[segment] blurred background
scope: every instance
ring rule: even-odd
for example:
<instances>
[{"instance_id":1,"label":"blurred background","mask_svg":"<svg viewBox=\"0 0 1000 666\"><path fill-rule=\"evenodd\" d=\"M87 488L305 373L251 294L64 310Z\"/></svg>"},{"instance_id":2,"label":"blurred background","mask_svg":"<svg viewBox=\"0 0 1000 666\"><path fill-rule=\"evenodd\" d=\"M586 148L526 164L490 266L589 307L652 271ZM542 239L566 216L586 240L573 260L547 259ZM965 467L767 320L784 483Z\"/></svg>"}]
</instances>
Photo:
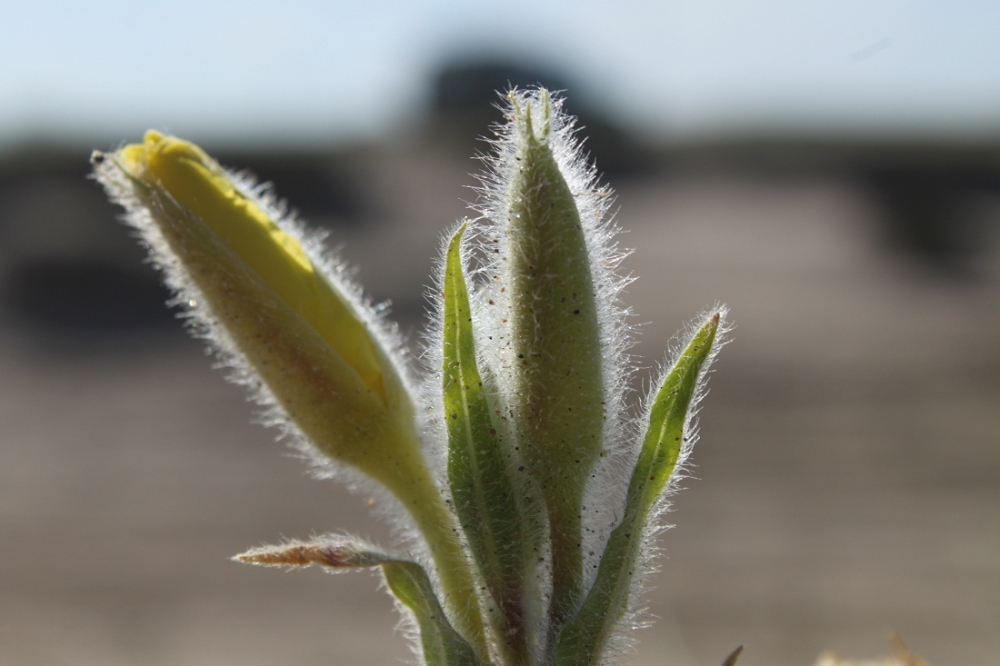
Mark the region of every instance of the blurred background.
<instances>
[{"instance_id":1,"label":"blurred background","mask_svg":"<svg viewBox=\"0 0 1000 666\"><path fill-rule=\"evenodd\" d=\"M0 422L0 665L380 665L409 659L391 604L372 576L268 571L235 565L226 558L258 543L344 529L387 544L389 532L369 514L367 498L332 482L313 480L270 431L254 426L241 389L229 386L163 303L169 297L88 172L88 153L137 140L149 126L195 140L232 167L247 168L276 187L313 225L325 228L375 300L391 300L393 315L412 340L419 336L429 272L444 229L466 212L487 126L499 120L496 90L541 83L564 91L598 166L616 190L622 244L636 249L625 268L640 277L625 296L637 313L641 389L676 329L717 300L729 303L737 328L712 381L692 470L661 542L666 555L649 599L653 627L642 631L630 664L712 666L743 643L742 666L810 665L823 649L858 658L888 653L883 634L891 627L934 666L988 666L1000 663L1000 45L1000 5L986 2L602 1L465 2L51 1L0 1Z\"/></svg>"}]
</instances>

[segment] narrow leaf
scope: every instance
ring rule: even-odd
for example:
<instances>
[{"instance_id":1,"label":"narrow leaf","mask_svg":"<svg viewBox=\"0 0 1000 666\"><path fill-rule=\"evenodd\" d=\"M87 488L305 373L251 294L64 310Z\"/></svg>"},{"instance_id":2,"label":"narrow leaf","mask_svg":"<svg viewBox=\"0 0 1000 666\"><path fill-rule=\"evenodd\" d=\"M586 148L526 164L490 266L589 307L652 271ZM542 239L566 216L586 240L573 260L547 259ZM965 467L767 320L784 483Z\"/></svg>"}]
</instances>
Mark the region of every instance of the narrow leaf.
<instances>
[{"instance_id":1,"label":"narrow leaf","mask_svg":"<svg viewBox=\"0 0 1000 666\"><path fill-rule=\"evenodd\" d=\"M595 582L577 615L564 627L557 646L556 661L557 666L588 666L599 663L608 639L627 609L633 580L650 511L666 487L682 453L690 411L697 397L704 367L713 352L721 314L715 314L694 335L665 377L651 405L648 426L641 451L629 485L623 520L612 532L601 561Z\"/></svg>"},{"instance_id":2,"label":"narrow leaf","mask_svg":"<svg viewBox=\"0 0 1000 666\"><path fill-rule=\"evenodd\" d=\"M425 662L429 666L479 666L480 662L471 646L451 626L435 594L426 572L417 563L404 561L391 561L381 564L387 585L398 600L413 612L419 626Z\"/></svg>"},{"instance_id":3,"label":"narrow leaf","mask_svg":"<svg viewBox=\"0 0 1000 666\"><path fill-rule=\"evenodd\" d=\"M291 542L277 546L269 546L253 549L233 558L241 562L267 566L302 567L315 565L333 569L344 569L381 567L387 585L394 596L412 612L419 628L424 659L427 666L479 666L481 662L477 658L473 649L450 624L425 571L419 564L385 552L361 541L341 536L327 536L308 542Z\"/></svg>"},{"instance_id":4,"label":"narrow leaf","mask_svg":"<svg viewBox=\"0 0 1000 666\"><path fill-rule=\"evenodd\" d=\"M448 476L455 509L477 565L495 606L490 615L495 621L506 664L528 663L528 649L525 616L524 583L526 579L522 511L509 473L511 452L495 426L492 409L478 369L469 297L461 259L461 243L465 225L455 232L448 245L444 279L443 398L448 434Z\"/></svg>"},{"instance_id":5,"label":"narrow leaf","mask_svg":"<svg viewBox=\"0 0 1000 666\"><path fill-rule=\"evenodd\" d=\"M334 569L369 568L382 565L386 561L392 560L393 556L371 545L349 537L334 535L329 535L309 541L291 541L275 546L264 546L252 549L236 556L232 559L244 563L265 566L294 568L299 567L318 566Z\"/></svg>"}]
</instances>

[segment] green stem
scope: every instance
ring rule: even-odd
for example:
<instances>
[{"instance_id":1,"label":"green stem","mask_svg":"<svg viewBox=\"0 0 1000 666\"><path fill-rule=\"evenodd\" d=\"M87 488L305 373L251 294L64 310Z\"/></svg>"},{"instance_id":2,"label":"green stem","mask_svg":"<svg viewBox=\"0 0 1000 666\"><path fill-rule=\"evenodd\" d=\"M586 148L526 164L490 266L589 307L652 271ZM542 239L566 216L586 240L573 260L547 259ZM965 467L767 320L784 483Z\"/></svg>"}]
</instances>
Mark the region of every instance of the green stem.
<instances>
[{"instance_id":1,"label":"green stem","mask_svg":"<svg viewBox=\"0 0 1000 666\"><path fill-rule=\"evenodd\" d=\"M404 480L406 488L404 492L390 485L390 489L403 501L427 543L437 571L444 599L444 605L450 612L452 623L473 648L483 666L491 666L492 660L481 608L478 601L477 588L469 561L456 535L458 526L454 516L442 498L440 492L428 473L414 477L409 474Z\"/></svg>"}]
</instances>

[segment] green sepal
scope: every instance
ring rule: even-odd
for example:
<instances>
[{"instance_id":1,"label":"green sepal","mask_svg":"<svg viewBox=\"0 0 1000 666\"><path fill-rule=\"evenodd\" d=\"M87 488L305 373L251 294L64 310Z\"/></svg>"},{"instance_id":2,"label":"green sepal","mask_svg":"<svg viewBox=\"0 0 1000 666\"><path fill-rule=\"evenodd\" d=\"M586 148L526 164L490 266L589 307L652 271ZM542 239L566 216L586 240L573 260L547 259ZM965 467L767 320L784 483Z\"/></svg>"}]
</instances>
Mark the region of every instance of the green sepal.
<instances>
[{"instance_id":1,"label":"green sepal","mask_svg":"<svg viewBox=\"0 0 1000 666\"><path fill-rule=\"evenodd\" d=\"M464 224L452 236L447 249L443 291L443 397L448 436L448 478L455 510L479 571L495 607L487 616L494 619L502 650L510 664L528 663L524 590L527 568L525 563L522 511L510 474L512 454L493 420L494 414L478 368L469 297L461 259L461 242L465 228Z\"/></svg>"},{"instance_id":2,"label":"green sepal","mask_svg":"<svg viewBox=\"0 0 1000 666\"><path fill-rule=\"evenodd\" d=\"M683 448L686 427L689 421L689 411L696 399L702 370L714 347L721 315L715 314L697 331L664 378L650 409L649 422L640 453L629 484L624 515L620 524L612 531L600 564L595 582L576 616L563 628L556 646L556 666L589 666L599 663L608 639L626 612L650 511L666 488Z\"/></svg>"},{"instance_id":3,"label":"green sepal","mask_svg":"<svg viewBox=\"0 0 1000 666\"><path fill-rule=\"evenodd\" d=\"M381 567L388 588L397 599L412 612L419 628L425 666L481 666L473 649L451 625L434 591L433 586L425 570L417 563L384 551L362 541L349 537L334 535L317 538L308 542L291 542L277 546L269 546L253 549L235 557L236 561L265 566L294 567L317 566L337 570Z\"/></svg>"}]
</instances>

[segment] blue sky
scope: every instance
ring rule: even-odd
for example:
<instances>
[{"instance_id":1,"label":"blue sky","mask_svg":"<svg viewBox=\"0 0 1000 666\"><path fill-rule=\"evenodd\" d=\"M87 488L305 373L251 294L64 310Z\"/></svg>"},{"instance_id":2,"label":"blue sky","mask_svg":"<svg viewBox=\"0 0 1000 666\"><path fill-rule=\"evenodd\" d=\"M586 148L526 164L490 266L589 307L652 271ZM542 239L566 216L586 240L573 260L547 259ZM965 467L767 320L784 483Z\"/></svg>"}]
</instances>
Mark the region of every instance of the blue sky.
<instances>
[{"instance_id":1,"label":"blue sky","mask_svg":"<svg viewBox=\"0 0 1000 666\"><path fill-rule=\"evenodd\" d=\"M476 2L472 0L321 2L302 0L43 1L0 0L0 146L38 136L99 141L133 138L148 126L214 142L320 142L372 137L406 127L426 104L430 77L445 57L475 51L543 63L563 73L577 87L567 93L594 101L636 129L667 141L742 129L860 134L911 133L974 136L1000 131L1000 2L877 0L767 0L749 1L555 0Z\"/></svg>"}]
</instances>

